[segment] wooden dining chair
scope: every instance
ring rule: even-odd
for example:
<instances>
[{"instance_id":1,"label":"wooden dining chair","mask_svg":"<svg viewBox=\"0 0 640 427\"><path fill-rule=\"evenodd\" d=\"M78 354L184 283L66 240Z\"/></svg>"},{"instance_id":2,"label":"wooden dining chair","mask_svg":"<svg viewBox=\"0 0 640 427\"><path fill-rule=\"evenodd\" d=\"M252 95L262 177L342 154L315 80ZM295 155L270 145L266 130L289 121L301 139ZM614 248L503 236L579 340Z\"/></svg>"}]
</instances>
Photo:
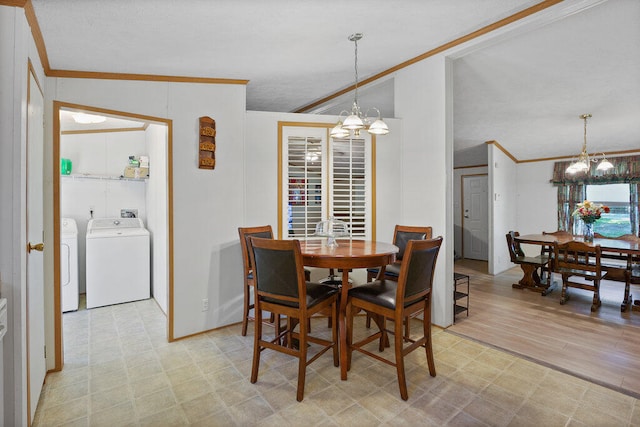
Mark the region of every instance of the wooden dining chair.
<instances>
[{"instance_id":1,"label":"wooden dining chair","mask_svg":"<svg viewBox=\"0 0 640 427\"><path fill-rule=\"evenodd\" d=\"M255 315L261 318L263 310L273 313L278 317L285 316L287 325L281 330L276 330L272 340L263 338L263 322L255 322L254 346L251 376L251 383L257 383L261 354L266 348L294 356L298 358L297 401L303 401L306 372L306 367L327 351L333 349L334 366L339 366L337 323L337 305L338 291L335 287L306 281L303 266L299 240L278 240L255 237L249 237L251 263L254 267L255 297ZM329 311L332 321L331 340L310 336L308 328L309 318L320 311ZM317 344L321 348L308 360L308 345ZM293 329L298 326L297 332Z\"/></svg>"},{"instance_id":2,"label":"wooden dining chair","mask_svg":"<svg viewBox=\"0 0 640 427\"><path fill-rule=\"evenodd\" d=\"M548 265L551 259L549 255L527 256L521 248L520 244L516 239L520 234L516 231L511 231L506 234L506 239L511 262L520 265L526 275L531 273L536 282L541 282L540 276L537 270ZM550 274L546 279L550 281ZM517 287L518 285L513 285Z\"/></svg>"},{"instance_id":3,"label":"wooden dining chair","mask_svg":"<svg viewBox=\"0 0 640 427\"><path fill-rule=\"evenodd\" d=\"M254 305L252 302L252 290L254 286L253 273L253 268L251 262L248 241L248 237L257 237L273 239L273 234L271 225L263 225L265 226L239 227L238 230L243 260L243 280L244 284L243 288L244 292L242 328L241 335L246 337L249 320L253 321L255 316L250 316L250 311L254 309ZM264 321L269 325L277 327L278 320L272 314L269 319ZM310 281L310 272L305 269L305 278Z\"/></svg>"},{"instance_id":4,"label":"wooden dining chair","mask_svg":"<svg viewBox=\"0 0 640 427\"><path fill-rule=\"evenodd\" d=\"M640 284L640 256L622 253L603 251L602 256L602 269L604 273L603 279L612 281L621 282L625 284L623 300L621 304L622 313L632 306L633 300L630 284ZM627 234L617 237L608 237L595 233L593 237L628 241L631 242L640 243L640 238L632 234Z\"/></svg>"},{"instance_id":5,"label":"wooden dining chair","mask_svg":"<svg viewBox=\"0 0 640 427\"><path fill-rule=\"evenodd\" d=\"M540 267L540 279L543 281L547 280L549 284L551 281L551 275L553 271L553 266L554 250L553 245L541 245L541 250L540 255L544 257L545 256L549 258L550 262L545 265ZM561 239L567 239L567 240L572 238L572 233L563 230L559 230L554 232L549 232L543 231L542 234L544 235L548 235L557 237Z\"/></svg>"},{"instance_id":6,"label":"wooden dining chair","mask_svg":"<svg viewBox=\"0 0 640 427\"><path fill-rule=\"evenodd\" d=\"M387 279L397 281L399 276L400 269L406 249L407 243L411 240L423 240L432 238L432 227L428 226L414 226L396 225L394 229L393 244L399 248L399 250L396 256L396 261L392 264L385 266L384 278ZM378 268L369 268L367 271L367 283L377 279L380 269ZM410 328L410 323L408 320L405 325L405 331L408 336ZM367 314L366 327L370 328L371 317Z\"/></svg>"},{"instance_id":7,"label":"wooden dining chair","mask_svg":"<svg viewBox=\"0 0 640 427\"><path fill-rule=\"evenodd\" d=\"M395 263L387 265L385 269L385 279L398 280L400 268L407 244L409 240L423 240L432 238L432 227L428 226L412 226L396 225L394 229L393 244L399 248ZM376 279L380 269L378 268L367 269L367 281L369 282Z\"/></svg>"},{"instance_id":8,"label":"wooden dining chair","mask_svg":"<svg viewBox=\"0 0 640 427\"><path fill-rule=\"evenodd\" d=\"M418 348L425 348L429 372L432 377L436 375L432 346L431 327L432 284L437 258L442 242L442 236L435 239L423 240L411 240L407 243L397 282L384 278L350 289L347 304L347 368L350 368L352 351L356 350L375 359L396 367L401 399L408 400L404 361L405 356ZM355 313L360 310L364 310L376 317L393 319L394 329L377 332L353 344L353 322ZM367 350L363 347L375 340L382 338L385 333L394 334L394 351L395 357L393 361ZM414 339L403 332L403 321L409 317L422 311L423 332L421 337Z\"/></svg>"},{"instance_id":9,"label":"wooden dining chair","mask_svg":"<svg viewBox=\"0 0 640 427\"><path fill-rule=\"evenodd\" d=\"M603 277L601 263L601 256L602 254L600 245L595 246L579 241L570 241L562 244L558 243L554 244L554 272L561 274L563 283L560 304L565 304L569 299L568 288L572 287L592 291L594 295L591 307L591 312L596 311L601 304L599 289L600 289L600 282ZM578 277L584 279L578 282L570 279L574 277Z\"/></svg>"}]
</instances>

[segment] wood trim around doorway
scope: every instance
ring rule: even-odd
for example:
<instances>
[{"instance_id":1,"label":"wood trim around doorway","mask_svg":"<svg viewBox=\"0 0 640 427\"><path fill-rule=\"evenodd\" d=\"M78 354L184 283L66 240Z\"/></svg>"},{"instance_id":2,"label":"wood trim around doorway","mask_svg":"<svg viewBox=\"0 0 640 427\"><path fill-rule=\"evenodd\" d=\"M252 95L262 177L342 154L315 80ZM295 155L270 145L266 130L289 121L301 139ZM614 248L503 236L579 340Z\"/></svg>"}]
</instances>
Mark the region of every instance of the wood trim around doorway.
<instances>
[{"instance_id":1,"label":"wood trim around doorway","mask_svg":"<svg viewBox=\"0 0 640 427\"><path fill-rule=\"evenodd\" d=\"M174 253L173 212L173 170L172 145L173 135L172 120L168 119L94 107L57 101L53 101L53 142L52 151L53 164L52 172L53 190L54 270L54 307L57 307L54 313L55 331L55 367L52 371L58 371L62 370L64 362L62 343L62 324L60 270L60 138L60 109L79 110L101 114L125 117L160 124L167 126L167 253L168 257L167 282L168 286L167 323L167 338L169 342L174 341Z\"/></svg>"}]
</instances>

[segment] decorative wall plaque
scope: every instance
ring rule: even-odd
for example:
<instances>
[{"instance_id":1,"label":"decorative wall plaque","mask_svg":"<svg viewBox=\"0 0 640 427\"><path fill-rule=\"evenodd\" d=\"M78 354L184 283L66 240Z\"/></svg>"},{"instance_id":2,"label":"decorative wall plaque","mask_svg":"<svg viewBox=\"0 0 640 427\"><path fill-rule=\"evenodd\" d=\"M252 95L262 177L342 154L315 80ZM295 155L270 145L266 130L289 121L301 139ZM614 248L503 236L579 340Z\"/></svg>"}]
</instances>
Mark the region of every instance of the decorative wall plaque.
<instances>
[{"instance_id":1,"label":"decorative wall plaque","mask_svg":"<svg viewBox=\"0 0 640 427\"><path fill-rule=\"evenodd\" d=\"M216 146L215 139L216 132L215 125L215 120L207 116L199 117L199 169L215 169L215 150Z\"/></svg>"}]
</instances>

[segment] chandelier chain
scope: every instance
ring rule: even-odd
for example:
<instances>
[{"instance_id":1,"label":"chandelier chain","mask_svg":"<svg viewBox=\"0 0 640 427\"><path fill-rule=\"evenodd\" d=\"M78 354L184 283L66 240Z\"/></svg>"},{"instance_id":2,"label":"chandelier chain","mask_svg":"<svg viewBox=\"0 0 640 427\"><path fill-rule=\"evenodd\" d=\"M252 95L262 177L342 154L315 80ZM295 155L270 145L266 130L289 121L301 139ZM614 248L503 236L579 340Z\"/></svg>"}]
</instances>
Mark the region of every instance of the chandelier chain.
<instances>
[{"instance_id":1,"label":"chandelier chain","mask_svg":"<svg viewBox=\"0 0 640 427\"><path fill-rule=\"evenodd\" d=\"M358 98L358 39L354 37L355 51L355 62L354 66L355 72L355 88L354 99L357 104Z\"/></svg>"}]
</instances>

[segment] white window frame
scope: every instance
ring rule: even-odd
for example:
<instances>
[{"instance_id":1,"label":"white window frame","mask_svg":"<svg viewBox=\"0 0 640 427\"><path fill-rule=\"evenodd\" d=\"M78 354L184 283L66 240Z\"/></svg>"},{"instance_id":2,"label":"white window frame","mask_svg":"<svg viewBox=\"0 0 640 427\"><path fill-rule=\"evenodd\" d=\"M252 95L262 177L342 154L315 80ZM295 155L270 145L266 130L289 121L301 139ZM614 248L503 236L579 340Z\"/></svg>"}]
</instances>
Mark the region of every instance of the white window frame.
<instances>
[{"instance_id":1,"label":"white window frame","mask_svg":"<svg viewBox=\"0 0 640 427\"><path fill-rule=\"evenodd\" d=\"M334 208L334 185L332 185L334 176L333 161L326 161L333 158L335 145L329 135L329 131L333 124L291 123L279 122L279 180L278 203L279 208L278 217L278 234L280 238L289 238L288 212L290 191L290 178L294 178L289 171L289 138L316 138L320 140L322 161L320 197L321 207L321 220L328 219ZM374 165L375 155L375 139L364 131L362 135L353 139L364 139L364 159L365 181L362 191L364 199L364 227L351 238L370 240L375 239L375 216L374 197L375 169ZM316 192L314 188L309 189L305 187L307 191L304 196L306 202L311 194L315 201ZM307 226L307 232L295 237L299 239L315 237ZM335 219L345 219L338 215ZM309 181L303 176L306 185ZM307 205L302 203L300 207ZM350 222L350 216L346 222Z\"/></svg>"}]
</instances>

